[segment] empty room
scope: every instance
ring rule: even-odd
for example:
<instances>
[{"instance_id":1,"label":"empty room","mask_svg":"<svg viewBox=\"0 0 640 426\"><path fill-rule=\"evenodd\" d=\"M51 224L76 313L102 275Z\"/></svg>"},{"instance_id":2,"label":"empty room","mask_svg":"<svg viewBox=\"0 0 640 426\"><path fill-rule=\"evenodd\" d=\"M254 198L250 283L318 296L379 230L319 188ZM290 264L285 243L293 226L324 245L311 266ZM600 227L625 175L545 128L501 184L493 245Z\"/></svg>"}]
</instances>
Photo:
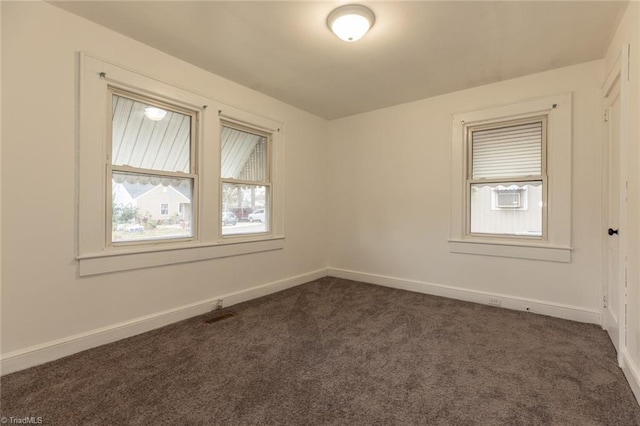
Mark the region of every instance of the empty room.
<instances>
[{"instance_id":1,"label":"empty room","mask_svg":"<svg viewBox=\"0 0 640 426\"><path fill-rule=\"evenodd\" d=\"M1 1L0 424L101 425L155 424L270 425L640 425L640 3L633 1L88 1Z\"/></svg>"}]
</instances>

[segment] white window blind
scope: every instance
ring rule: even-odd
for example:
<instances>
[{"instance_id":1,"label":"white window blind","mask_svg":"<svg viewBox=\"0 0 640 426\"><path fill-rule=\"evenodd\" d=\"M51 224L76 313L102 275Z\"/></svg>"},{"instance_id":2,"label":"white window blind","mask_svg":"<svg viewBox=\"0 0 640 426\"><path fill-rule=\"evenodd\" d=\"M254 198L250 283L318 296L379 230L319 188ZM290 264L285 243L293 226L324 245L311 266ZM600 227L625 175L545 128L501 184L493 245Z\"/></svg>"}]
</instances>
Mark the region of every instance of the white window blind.
<instances>
[{"instance_id":1,"label":"white window blind","mask_svg":"<svg viewBox=\"0 0 640 426\"><path fill-rule=\"evenodd\" d=\"M472 132L472 168L471 179L477 179L534 176L542 175L542 121L528 123L484 130L477 130Z\"/></svg>"}]
</instances>

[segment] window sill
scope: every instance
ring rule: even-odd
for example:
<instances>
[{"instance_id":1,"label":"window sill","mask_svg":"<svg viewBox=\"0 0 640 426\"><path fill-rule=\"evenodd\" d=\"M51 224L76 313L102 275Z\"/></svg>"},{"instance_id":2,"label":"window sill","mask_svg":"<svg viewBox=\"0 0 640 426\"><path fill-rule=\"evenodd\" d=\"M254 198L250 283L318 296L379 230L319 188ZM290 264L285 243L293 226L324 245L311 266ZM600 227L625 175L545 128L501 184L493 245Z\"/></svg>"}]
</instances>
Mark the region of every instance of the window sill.
<instances>
[{"instance_id":1,"label":"window sill","mask_svg":"<svg viewBox=\"0 0 640 426\"><path fill-rule=\"evenodd\" d=\"M571 262L571 247L566 247L552 246L548 245L505 242L483 241L457 240L449 240L449 252L456 253L504 257L557 262L567 263Z\"/></svg>"},{"instance_id":2,"label":"window sill","mask_svg":"<svg viewBox=\"0 0 640 426\"><path fill-rule=\"evenodd\" d=\"M158 266L235 256L277 250L284 248L284 237L270 237L261 240L245 241L238 241L210 244L187 244L166 246L138 247L131 249L114 250L77 256L79 276L86 276Z\"/></svg>"}]
</instances>

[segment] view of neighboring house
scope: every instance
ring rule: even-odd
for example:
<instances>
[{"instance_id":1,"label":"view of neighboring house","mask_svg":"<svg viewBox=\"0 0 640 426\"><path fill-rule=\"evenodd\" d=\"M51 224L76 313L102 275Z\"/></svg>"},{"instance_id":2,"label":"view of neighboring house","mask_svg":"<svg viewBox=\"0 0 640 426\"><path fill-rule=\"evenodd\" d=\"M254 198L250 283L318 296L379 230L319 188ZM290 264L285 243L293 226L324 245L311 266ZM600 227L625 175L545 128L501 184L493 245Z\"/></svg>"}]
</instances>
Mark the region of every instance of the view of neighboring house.
<instances>
[{"instance_id":1,"label":"view of neighboring house","mask_svg":"<svg viewBox=\"0 0 640 426\"><path fill-rule=\"evenodd\" d=\"M470 226L471 232L481 234L506 234L536 236L542 235L543 216L542 211L542 184L536 184L514 185L473 185L471 192L471 209Z\"/></svg>"},{"instance_id":2,"label":"view of neighboring house","mask_svg":"<svg viewBox=\"0 0 640 426\"><path fill-rule=\"evenodd\" d=\"M183 185L164 185L160 183L155 184L148 179L149 183L132 183L125 181L119 183L114 180L112 189L114 205L120 207L131 207L136 209L136 222L141 223L155 222L170 223L187 222L191 220L191 204L190 195L191 189Z\"/></svg>"}]
</instances>

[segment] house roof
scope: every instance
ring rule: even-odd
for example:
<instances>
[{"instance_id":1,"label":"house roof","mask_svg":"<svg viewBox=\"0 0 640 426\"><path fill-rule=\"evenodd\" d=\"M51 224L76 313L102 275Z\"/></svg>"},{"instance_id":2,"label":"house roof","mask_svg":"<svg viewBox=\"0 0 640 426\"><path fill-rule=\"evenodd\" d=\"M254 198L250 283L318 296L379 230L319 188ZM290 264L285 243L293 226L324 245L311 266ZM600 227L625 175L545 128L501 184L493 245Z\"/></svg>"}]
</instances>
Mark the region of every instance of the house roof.
<instances>
[{"instance_id":1,"label":"house roof","mask_svg":"<svg viewBox=\"0 0 640 426\"><path fill-rule=\"evenodd\" d=\"M116 182L122 184L123 188L128 192L132 199L136 200L142 197L146 194L157 189L157 188L165 186L177 192L185 198L185 202L191 202L192 192L190 187L182 184L178 184L166 185L162 183L155 184L151 182L146 183L142 183L139 181L129 181L132 179L124 180L116 179Z\"/></svg>"},{"instance_id":2,"label":"house roof","mask_svg":"<svg viewBox=\"0 0 640 426\"><path fill-rule=\"evenodd\" d=\"M131 183L124 181L126 182L122 182L123 186L133 199L137 199L142 195L148 192L156 186L151 187L149 184L144 184L136 182L137 183Z\"/></svg>"}]
</instances>

